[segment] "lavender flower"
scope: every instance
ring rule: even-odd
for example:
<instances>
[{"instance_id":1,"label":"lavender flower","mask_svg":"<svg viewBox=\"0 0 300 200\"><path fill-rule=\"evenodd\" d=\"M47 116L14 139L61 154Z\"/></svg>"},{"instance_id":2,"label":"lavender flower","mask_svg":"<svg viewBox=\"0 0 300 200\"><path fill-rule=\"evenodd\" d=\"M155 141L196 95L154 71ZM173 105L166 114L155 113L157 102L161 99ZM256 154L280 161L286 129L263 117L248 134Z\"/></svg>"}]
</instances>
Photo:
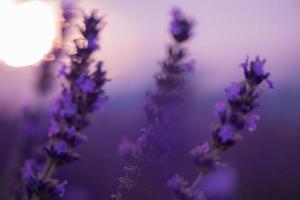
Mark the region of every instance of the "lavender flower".
<instances>
[{"instance_id":1,"label":"lavender flower","mask_svg":"<svg viewBox=\"0 0 300 200\"><path fill-rule=\"evenodd\" d=\"M257 126L256 124L260 117L254 113L254 109L258 107L258 102L260 95L258 88L264 80L268 83L269 87L273 88L272 82L268 79L270 74L264 72L264 68L265 60L261 60L258 56L254 61L248 62L248 58L241 65L244 71L245 79L244 81L232 83L229 87L225 89L226 97L227 95L228 106L223 102L218 102L215 108L215 112L219 118L219 122L214 124L212 131L213 139L211 145L205 143L202 145L194 148L191 152L194 162L199 170L199 174L197 178L190 187L186 182L184 185L184 191L188 191L190 193L178 192L178 188L175 187L168 182L168 186L173 192L177 199L184 200L189 199L193 199L195 198L190 198L191 194L195 194L199 193L198 185L201 180L203 175L213 170L221 164L220 159L220 153L226 150L237 142L242 137L241 132L245 131L254 131ZM170 181L177 179L178 181L178 175L175 175Z\"/></svg>"},{"instance_id":2,"label":"lavender flower","mask_svg":"<svg viewBox=\"0 0 300 200\"><path fill-rule=\"evenodd\" d=\"M193 23L191 20L187 19L180 9L176 8L175 7L172 11L173 19L171 23L170 30L171 33L176 41L179 43L183 42L187 40L191 37L192 31Z\"/></svg>"},{"instance_id":3,"label":"lavender flower","mask_svg":"<svg viewBox=\"0 0 300 200\"><path fill-rule=\"evenodd\" d=\"M96 68L91 74L89 68L93 64L91 56L98 48L97 42L98 36L104 26L102 18L96 17L96 12L92 12L92 14L84 17L84 26L80 30L83 38L75 42L76 53L70 56L70 60L71 64L70 69L63 74L66 79L66 83L64 84L60 99L53 105L52 112L52 117L48 134L49 139L47 144L44 148L48 156L48 160L42 172L36 169L33 163L29 170L24 170L24 179L27 188L28 198L34 200L54 197L63 197L65 183L52 178L53 173L57 166L77 160L79 156L75 151L75 147L81 144L87 137L80 132L89 124L88 116L95 111L102 102L107 98L103 89L104 84L107 82L106 74L102 69L102 62L100 61L96 64ZM89 90L87 90L87 82Z\"/></svg>"},{"instance_id":4,"label":"lavender flower","mask_svg":"<svg viewBox=\"0 0 300 200\"><path fill-rule=\"evenodd\" d=\"M145 198L145 195L149 194L149 188L145 185L152 180L158 165L162 162L169 152L168 144L174 125L177 108L181 105L184 100L184 94L187 82L186 77L193 67L194 61L186 61L187 54L186 49L182 46L191 36L193 25L192 21L185 16L179 9L172 10L172 18L170 32L174 43L169 45L167 58L161 62L161 72L155 74L155 79L157 88L155 93L147 92L144 107L147 118L148 126L141 130L141 134L135 143L130 142L125 140L121 146L122 154L127 156L127 165L124 167L125 175L119 179L118 191L111 195L112 199L117 200L121 200Z\"/></svg>"},{"instance_id":5,"label":"lavender flower","mask_svg":"<svg viewBox=\"0 0 300 200\"><path fill-rule=\"evenodd\" d=\"M35 195L41 197L53 198L56 197L63 197L65 191L64 186L68 183L65 181L61 183L57 180L55 179L51 179L43 180L43 178L39 172L39 170L35 168L35 164L34 161L28 160L27 160L23 168L23 179L27 186L27 191L29 196L33 196Z\"/></svg>"},{"instance_id":6,"label":"lavender flower","mask_svg":"<svg viewBox=\"0 0 300 200\"><path fill-rule=\"evenodd\" d=\"M182 45L191 37L190 33L193 27L193 22L182 13L182 11L175 7L172 11L172 19L170 27L170 33L175 44L169 45L168 50L168 56L165 60L161 62L161 71L155 75L157 90L155 94L148 92L146 94L146 98L144 107L147 117L148 123L153 123L156 121L166 121L170 120L169 118L172 113L174 107L176 107L182 103L184 99L183 96L183 91L186 85L186 76L193 68L195 61L193 60L186 60L187 55L187 51ZM181 30L179 31L174 31L174 26ZM177 38L181 38L180 40ZM185 33L188 32L189 34Z\"/></svg>"}]
</instances>

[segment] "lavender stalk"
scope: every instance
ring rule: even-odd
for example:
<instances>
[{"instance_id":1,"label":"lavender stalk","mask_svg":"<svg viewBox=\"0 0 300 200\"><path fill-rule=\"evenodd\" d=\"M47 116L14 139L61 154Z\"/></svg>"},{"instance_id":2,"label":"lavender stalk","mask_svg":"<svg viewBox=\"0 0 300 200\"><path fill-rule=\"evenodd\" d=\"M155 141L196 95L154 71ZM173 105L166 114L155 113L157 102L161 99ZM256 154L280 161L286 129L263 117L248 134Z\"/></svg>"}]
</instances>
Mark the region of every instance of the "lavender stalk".
<instances>
[{"instance_id":1,"label":"lavender stalk","mask_svg":"<svg viewBox=\"0 0 300 200\"><path fill-rule=\"evenodd\" d=\"M168 143L170 143L170 135L174 127L174 122L178 108L183 103L187 82L187 75L193 68L194 61L187 59L187 51L183 46L191 37L192 34L193 22L188 18L178 9L172 10L172 19L170 29L170 33L173 40L173 44L169 45L166 59L161 62L161 71L155 75L156 89L156 93L147 92L144 108L148 123L147 127L141 130L141 134L135 143L129 142L126 138L119 148L122 154L126 156L127 160L127 164L124 168L125 175L119 178L119 185L116 192L110 196L115 200L122 200L145 199L149 192L147 185L152 179L158 166L164 159L168 155L169 151Z\"/></svg>"},{"instance_id":2,"label":"lavender stalk","mask_svg":"<svg viewBox=\"0 0 300 200\"><path fill-rule=\"evenodd\" d=\"M102 69L102 61L96 62L96 69L90 73L90 68L93 63L92 55L99 47L98 41L100 33L104 25L103 19L96 16L96 12L92 12L92 14L84 17L84 27L79 28L83 38L75 41L76 54L70 55L70 69L65 65L59 73L66 78L66 82L62 86L63 88L60 99L52 106L52 118L50 121L50 127L48 133L48 143L44 148L47 154L48 159L42 171L38 170L33 160L28 160L23 169L23 179L26 185L27 191L27 199L35 200L51 198L62 197L65 189L66 181L62 182L52 177L55 170L58 166L78 160L79 156L75 151L76 147L86 140L86 136L81 133L89 124L89 115L99 108L107 98L103 89L104 86L107 81L106 74Z\"/></svg>"},{"instance_id":3,"label":"lavender stalk","mask_svg":"<svg viewBox=\"0 0 300 200\"><path fill-rule=\"evenodd\" d=\"M221 162L220 155L231 147L242 138L242 132L247 131L251 132L255 130L257 126L257 121L261 118L253 112L259 105L259 98L260 96L259 87L263 81L267 82L270 88L273 88L273 84L269 79L270 73L264 72L265 61L258 57L249 63L248 57L246 60L241 66L244 72L245 80L238 82L233 82L225 91L227 98L227 105L223 102L219 102L216 104L215 111L219 118L219 122L214 124L213 123L212 134L213 137L210 145L206 142L202 145L194 148L190 152L193 158L195 164L199 171L199 174L195 180L191 185L183 178L178 175L173 176L168 182L168 186L172 191L176 199L181 200L201 200L205 199L202 192L200 191L198 187L201 180L204 175L220 166Z\"/></svg>"},{"instance_id":4,"label":"lavender stalk","mask_svg":"<svg viewBox=\"0 0 300 200\"><path fill-rule=\"evenodd\" d=\"M26 193L23 182L21 173L19 169L25 162L27 158L35 158L36 164L40 169L45 161L46 156L40 151L40 147L44 145L47 140L47 136L42 133L46 131L43 130L45 117L43 115L43 108L37 108L33 110L26 107L23 111L24 130L25 134L23 132L19 137L17 146L20 148L17 155L14 156L14 163L17 163L16 166L10 167L12 172L9 176L14 179L10 185L10 191L11 199L20 199ZM64 53L64 48L67 42L69 33L71 29L73 20L75 16L75 10L73 2L62 0L61 2L62 18L60 34L61 38L59 44L57 43L54 44L51 51L47 55L39 64L38 69L37 92L42 95L48 94L52 87L55 81L54 72L59 65L61 65L63 57L67 56L65 52Z\"/></svg>"}]
</instances>

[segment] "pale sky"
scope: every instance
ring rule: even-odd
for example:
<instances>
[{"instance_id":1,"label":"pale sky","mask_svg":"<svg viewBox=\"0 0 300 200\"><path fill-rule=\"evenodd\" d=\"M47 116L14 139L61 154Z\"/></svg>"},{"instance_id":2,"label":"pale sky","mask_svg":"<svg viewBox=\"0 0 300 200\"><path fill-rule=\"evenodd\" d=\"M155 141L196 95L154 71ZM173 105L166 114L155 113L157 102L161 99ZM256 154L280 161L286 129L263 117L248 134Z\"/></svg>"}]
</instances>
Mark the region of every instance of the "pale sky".
<instances>
[{"instance_id":1,"label":"pale sky","mask_svg":"<svg viewBox=\"0 0 300 200\"><path fill-rule=\"evenodd\" d=\"M187 45L192 58L198 60L195 75L197 82L197 86L202 89L194 92L203 92L209 94L216 94L221 92L226 85L234 80L241 80L242 74L238 67L247 54L253 58L257 55L267 59L267 70L272 71L272 79L279 85L298 82L294 79L300 72L300 1L296 0L150 0L81 0L80 7L84 9L97 8L100 14L105 14L107 25L103 33L102 51L98 54L104 62L109 75L113 80L108 87L108 93L115 95L124 95L143 90L154 84L152 75L159 70L158 61L164 58L166 46L170 40L168 34L169 11L175 5L183 9L185 13L193 18L196 22L194 38ZM0 65L0 108L8 102L17 106L29 102L33 97L32 86L36 69L32 67L19 69L15 69Z\"/></svg>"}]
</instances>

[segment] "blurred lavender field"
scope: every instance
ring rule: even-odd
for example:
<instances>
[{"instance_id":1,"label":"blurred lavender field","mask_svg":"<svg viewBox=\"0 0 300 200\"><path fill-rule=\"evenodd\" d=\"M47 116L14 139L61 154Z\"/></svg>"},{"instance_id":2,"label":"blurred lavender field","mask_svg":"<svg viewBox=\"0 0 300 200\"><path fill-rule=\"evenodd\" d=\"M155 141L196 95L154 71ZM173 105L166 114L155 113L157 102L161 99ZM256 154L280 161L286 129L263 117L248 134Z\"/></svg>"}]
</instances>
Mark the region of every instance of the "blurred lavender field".
<instances>
[{"instance_id":1,"label":"blurred lavender field","mask_svg":"<svg viewBox=\"0 0 300 200\"><path fill-rule=\"evenodd\" d=\"M104 68L112 81L106 83L105 90L109 98L101 111L95 112L91 120L91 124L83 133L89 136L87 142L77 148L81 156L80 160L70 165L62 166L56 176L68 181L63 199L76 200L110 199L118 184L118 178L122 176L125 160L118 154L118 147L125 136L134 141L139 137L141 129L147 125L147 119L143 110L145 91L155 89L154 74L160 70L159 62L165 58L167 46L170 42L169 27L171 7L177 6L195 21L195 28L192 39L187 42L188 56L197 60L194 71L189 77L189 90L180 112L180 120L177 124L172 140L172 149L161 170L160 176L156 178L150 198L161 200L172 199L172 195L166 185L167 180L177 173L192 181L197 171L188 152L194 147L211 138L210 126L217 118L213 115L215 102L225 98L224 89L233 81L243 80L243 71L238 67L248 54L252 58L258 55L266 59L266 71L271 72L271 79L275 84L275 90L268 90L264 82L263 93L258 111L261 119L255 132L246 134L245 138L223 155L223 159L229 164L224 170L208 176L203 182L203 188L207 195L207 199L269 200L300 200L300 108L298 104L300 100L300 56L300 22L300 2L296 0L254 0L250 1L228 0L163 0L144 1L132 0L125 1L95 0L77 1L80 8L88 12L97 8L100 15L105 15L106 25L101 35L100 50L96 58L104 61ZM26 106L42 110L41 130L46 136L49 117L48 110L51 104L60 94L60 81L57 79L50 94L42 96L36 93L37 66L13 68L1 62L0 67L0 181L0 193L5 193L9 187L6 181L13 172L15 163L20 150L20 139L24 133L24 121L21 110ZM2 194L0 200L6 197Z\"/></svg>"}]
</instances>

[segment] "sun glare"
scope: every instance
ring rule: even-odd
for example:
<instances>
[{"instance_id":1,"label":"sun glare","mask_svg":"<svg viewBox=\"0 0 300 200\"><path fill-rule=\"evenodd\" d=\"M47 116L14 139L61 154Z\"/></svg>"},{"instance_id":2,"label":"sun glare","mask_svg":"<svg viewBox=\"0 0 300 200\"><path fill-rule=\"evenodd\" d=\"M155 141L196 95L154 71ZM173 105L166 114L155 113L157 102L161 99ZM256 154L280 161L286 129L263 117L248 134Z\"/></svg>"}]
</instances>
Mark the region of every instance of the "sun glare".
<instances>
[{"instance_id":1,"label":"sun glare","mask_svg":"<svg viewBox=\"0 0 300 200\"><path fill-rule=\"evenodd\" d=\"M54 9L48 5L39 1L28 1L21 3L17 3L12 0L0 0L0 60L3 60L7 65L15 67L22 67L31 65L36 63L44 57L44 56L50 49L56 36L56 19Z\"/></svg>"}]
</instances>

